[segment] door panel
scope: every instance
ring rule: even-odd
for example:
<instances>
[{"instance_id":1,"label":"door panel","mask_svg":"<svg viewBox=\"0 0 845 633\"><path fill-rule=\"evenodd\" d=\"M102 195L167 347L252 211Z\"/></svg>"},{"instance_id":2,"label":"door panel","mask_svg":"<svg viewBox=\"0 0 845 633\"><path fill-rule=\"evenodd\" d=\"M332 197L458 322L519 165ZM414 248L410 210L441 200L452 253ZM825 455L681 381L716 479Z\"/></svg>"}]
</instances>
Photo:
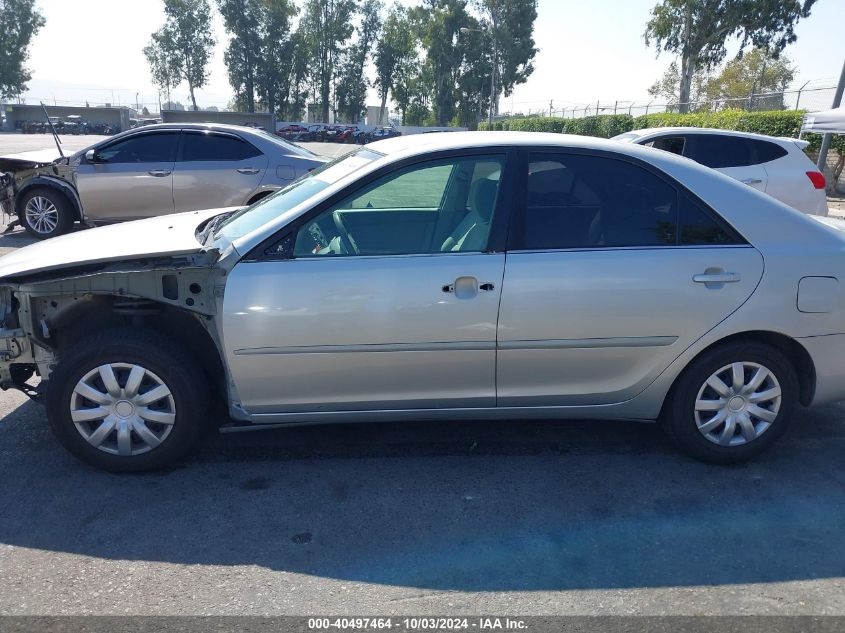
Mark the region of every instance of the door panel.
<instances>
[{"instance_id":1,"label":"door panel","mask_svg":"<svg viewBox=\"0 0 845 633\"><path fill-rule=\"evenodd\" d=\"M209 132L184 131L182 141L173 176L173 199L176 212L242 205L259 186L268 166L268 158L251 145L234 135Z\"/></svg>"},{"instance_id":2,"label":"door panel","mask_svg":"<svg viewBox=\"0 0 845 633\"><path fill-rule=\"evenodd\" d=\"M96 152L97 161L92 163L83 158L77 170L77 185L85 215L93 221L122 221L173 213L173 173L178 131L136 134L99 147Z\"/></svg>"},{"instance_id":3,"label":"door panel","mask_svg":"<svg viewBox=\"0 0 845 633\"><path fill-rule=\"evenodd\" d=\"M716 170L724 174L760 191L765 191L768 183L768 175L765 169L762 165L747 165L749 166L720 168Z\"/></svg>"},{"instance_id":4,"label":"door panel","mask_svg":"<svg viewBox=\"0 0 845 633\"><path fill-rule=\"evenodd\" d=\"M134 164L88 164L80 165L78 173L77 184L85 215L92 221L110 222L131 220L173 213L173 170L174 162L166 162Z\"/></svg>"},{"instance_id":5,"label":"door panel","mask_svg":"<svg viewBox=\"0 0 845 633\"><path fill-rule=\"evenodd\" d=\"M520 252L508 253L498 327L497 388L499 406L602 404L621 402L638 394L687 347L739 307L751 295L763 272L762 256L750 246L713 247L643 248L546 252ZM693 282L694 275L719 271L737 273L736 281L729 283Z\"/></svg>"},{"instance_id":6,"label":"door panel","mask_svg":"<svg viewBox=\"0 0 845 633\"><path fill-rule=\"evenodd\" d=\"M223 326L226 354L243 407L251 413L485 406L495 406L495 352L496 321L504 262L503 254L452 253L431 255L319 258L236 264L226 283ZM493 284L483 291L481 284Z\"/></svg>"}]
</instances>

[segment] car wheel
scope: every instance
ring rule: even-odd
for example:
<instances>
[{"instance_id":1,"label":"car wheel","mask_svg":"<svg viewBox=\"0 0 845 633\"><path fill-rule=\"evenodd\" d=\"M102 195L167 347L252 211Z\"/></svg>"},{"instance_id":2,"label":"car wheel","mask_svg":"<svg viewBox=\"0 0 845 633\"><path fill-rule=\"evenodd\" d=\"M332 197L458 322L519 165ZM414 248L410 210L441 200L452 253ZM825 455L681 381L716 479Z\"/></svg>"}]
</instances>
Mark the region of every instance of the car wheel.
<instances>
[{"instance_id":1,"label":"car wheel","mask_svg":"<svg viewBox=\"0 0 845 633\"><path fill-rule=\"evenodd\" d=\"M49 380L46 395L47 414L51 430L67 450L86 463L111 472L135 472L159 469L171 465L182 457L194 446L203 428L203 417L208 403L207 390L200 367L178 344L154 331L119 327L85 339L64 354Z\"/></svg>"},{"instance_id":2,"label":"car wheel","mask_svg":"<svg viewBox=\"0 0 845 633\"><path fill-rule=\"evenodd\" d=\"M777 349L757 343L747 343L716 348L702 355L687 368L672 389L661 419L662 425L672 440L689 455L702 461L723 464L745 461L759 454L773 444L786 430L796 406L799 391L796 373L790 362Z\"/></svg>"},{"instance_id":3,"label":"car wheel","mask_svg":"<svg viewBox=\"0 0 845 633\"><path fill-rule=\"evenodd\" d=\"M73 210L70 203L64 194L55 189L47 187L40 187L29 190L25 193L19 204L19 218L21 223L27 231L36 238L43 239L57 236L68 231L73 222Z\"/></svg>"}]
</instances>

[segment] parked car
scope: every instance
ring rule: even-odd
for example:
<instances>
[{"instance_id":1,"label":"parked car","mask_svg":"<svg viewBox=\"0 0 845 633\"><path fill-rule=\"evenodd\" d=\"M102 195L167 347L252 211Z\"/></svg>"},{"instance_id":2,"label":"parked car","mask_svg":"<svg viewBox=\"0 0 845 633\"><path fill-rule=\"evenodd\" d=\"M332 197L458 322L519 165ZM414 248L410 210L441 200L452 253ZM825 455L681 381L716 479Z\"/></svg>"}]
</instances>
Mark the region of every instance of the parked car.
<instances>
[{"instance_id":1,"label":"parked car","mask_svg":"<svg viewBox=\"0 0 845 633\"><path fill-rule=\"evenodd\" d=\"M303 126L296 124L285 126L277 130L276 134L281 137L287 140L293 140L294 136L303 132L307 132L307 128Z\"/></svg>"},{"instance_id":2,"label":"parked car","mask_svg":"<svg viewBox=\"0 0 845 633\"><path fill-rule=\"evenodd\" d=\"M40 374L50 427L64 447L86 462L116 472L164 467L188 452L208 422L205 411L216 394L224 399L232 416L224 431L316 422L488 418L585 418L658 420L682 449L696 458L717 463L744 461L767 448L785 432L797 407L844 399L845 305L840 280L845 279L845 232L829 227L835 220L804 215L726 176L671 153L593 138L545 134L461 132L403 137L371 144L331 162L272 196L245 208L197 211L80 232L26 247L0 259L0 384L34 391L24 381L34 372Z\"/></svg>"},{"instance_id":3,"label":"parked car","mask_svg":"<svg viewBox=\"0 0 845 633\"><path fill-rule=\"evenodd\" d=\"M334 140L335 142L342 143L353 143L354 134L358 129L357 127L353 126L349 126L342 129Z\"/></svg>"},{"instance_id":4,"label":"parked car","mask_svg":"<svg viewBox=\"0 0 845 633\"><path fill-rule=\"evenodd\" d=\"M40 154L37 160L30 154L0 157L0 170L16 172L16 211L22 225L35 237L48 238L64 233L77 221L87 224L102 224L212 207L248 205L275 191L323 163L325 159L260 130L229 125L172 123L146 126L120 134L66 158L54 159L55 153Z\"/></svg>"},{"instance_id":5,"label":"parked car","mask_svg":"<svg viewBox=\"0 0 845 633\"><path fill-rule=\"evenodd\" d=\"M708 167L716 169L805 213L826 216L828 211L825 189L825 178L803 151L810 144L806 141L792 138L779 138L735 131L700 128L644 128L619 135L613 139L652 147L688 157Z\"/></svg>"}]
</instances>

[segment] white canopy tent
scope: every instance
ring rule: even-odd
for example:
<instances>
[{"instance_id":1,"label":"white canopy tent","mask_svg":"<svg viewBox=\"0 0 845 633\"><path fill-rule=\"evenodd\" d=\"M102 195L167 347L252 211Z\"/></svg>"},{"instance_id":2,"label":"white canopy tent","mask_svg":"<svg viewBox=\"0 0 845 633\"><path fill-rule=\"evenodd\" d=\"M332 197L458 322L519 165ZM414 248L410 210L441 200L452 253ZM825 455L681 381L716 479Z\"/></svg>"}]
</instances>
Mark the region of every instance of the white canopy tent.
<instances>
[{"instance_id":1,"label":"white canopy tent","mask_svg":"<svg viewBox=\"0 0 845 633\"><path fill-rule=\"evenodd\" d=\"M805 133L809 132L823 134L845 134L845 106L829 110L820 112L809 113L804 116L801 133Z\"/></svg>"}]
</instances>

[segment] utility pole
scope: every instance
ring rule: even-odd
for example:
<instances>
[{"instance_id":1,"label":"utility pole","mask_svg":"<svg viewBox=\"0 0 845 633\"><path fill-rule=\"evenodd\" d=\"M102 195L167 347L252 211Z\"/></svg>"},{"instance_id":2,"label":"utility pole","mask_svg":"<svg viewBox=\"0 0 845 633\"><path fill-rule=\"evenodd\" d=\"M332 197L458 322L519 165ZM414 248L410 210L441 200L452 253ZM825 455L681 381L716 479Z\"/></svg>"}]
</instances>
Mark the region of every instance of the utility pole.
<instances>
[{"instance_id":1,"label":"utility pole","mask_svg":"<svg viewBox=\"0 0 845 633\"><path fill-rule=\"evenodd\" d=\"M553 100L550 100L549 111L549 117L552 117L553 111Z\"/></svg>"},{"instance_id":2,"label":"utility pole","mask_svg":"<svg viewBox=\"0 0 845 633\"><path fill-rule=\"evenodd\" d=\"M827 133L823 137L817 164L818 169L823 173L826 165L827 156L832 140L832 134ZM836 108L841 105L842 97L845 90L845 63L844 61L838 84L834 97L832 108Z\"/></svg>"}]
</instances>

